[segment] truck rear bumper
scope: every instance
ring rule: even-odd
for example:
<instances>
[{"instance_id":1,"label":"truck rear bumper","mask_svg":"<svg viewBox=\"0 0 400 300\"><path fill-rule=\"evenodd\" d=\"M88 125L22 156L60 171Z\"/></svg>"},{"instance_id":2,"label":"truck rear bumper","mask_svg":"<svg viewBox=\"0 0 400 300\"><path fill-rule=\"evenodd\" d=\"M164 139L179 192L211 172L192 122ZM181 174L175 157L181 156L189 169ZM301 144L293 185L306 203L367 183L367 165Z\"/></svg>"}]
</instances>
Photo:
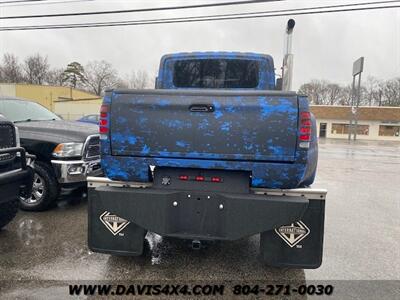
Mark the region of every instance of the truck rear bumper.
<instances>
[{"instance_id":1,"label":"truck rear bumper","mask_svg":"<svg viewBox=\"0 0 400 300\"><path fill-rule=\"evenodd\" d=\"M88 237L89 247L92 251L117 255L141 255L143 251L143 241L147 231L155 232L161 235L194 240L232 240L260 233L260 256L266 264L279 267L308 268L318 268L322 263L326 190L309 188L284 190L280 189L252 189L250 193L232 193L176 190L156 188L149 184L134 182L120 182L98 177L88 177L89 201L89 230Z\"/></svg>"},{"instance_id":2,"label":"truck rear bumper","mask_svg":"<svg viewBox=\"0 0 400 300\"><path fill-rule=\"evenodd\" d=\"M275 196L251 194L237 194L185 191L175 191L151 188L141 189L104 186L89 190L89 222L97 222L99 231L103 234L110 234L109 229L103 224L101 217L104 213L109 213L133 223L147 230L161 235L189 239L214 240L234 240L273 229L300 219L306 210L309 202L307 198L300 196Z\"/></svg>"}]
</instances>

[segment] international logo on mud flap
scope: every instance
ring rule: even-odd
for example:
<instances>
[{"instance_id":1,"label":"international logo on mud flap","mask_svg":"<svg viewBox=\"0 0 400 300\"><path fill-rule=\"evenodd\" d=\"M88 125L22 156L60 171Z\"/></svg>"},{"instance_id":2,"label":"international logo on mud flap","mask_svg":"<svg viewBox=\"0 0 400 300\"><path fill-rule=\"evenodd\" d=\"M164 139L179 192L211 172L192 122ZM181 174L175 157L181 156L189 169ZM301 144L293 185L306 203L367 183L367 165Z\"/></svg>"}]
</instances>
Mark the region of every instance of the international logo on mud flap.
<instances>
[{"instance_id":1,"label":"international logo on mud flap","mask_svg":"<svg viewBox=\"0 0 400 300\"><path fill-rule=\"evenodd\" d=\"M113 235L116 235L122 231L130 222L118 216L107 211L104 212L104 213L100 215L100 220Z\"/></svg>"},{"instance_id":2,"label":"international logo on mud flap","mask_svg":"<svg viewBox=\"0 0 400 300\"><path fill-rule=\"evenodd\" d=\"M275 230L279 237L281 237L290 247L294 247L296 245L302 240L310 233L310 229L301 221L297 221L299 222L295 222L290 225L282 226L280 228L276 229Z\"/></svg>"}]
</instances>

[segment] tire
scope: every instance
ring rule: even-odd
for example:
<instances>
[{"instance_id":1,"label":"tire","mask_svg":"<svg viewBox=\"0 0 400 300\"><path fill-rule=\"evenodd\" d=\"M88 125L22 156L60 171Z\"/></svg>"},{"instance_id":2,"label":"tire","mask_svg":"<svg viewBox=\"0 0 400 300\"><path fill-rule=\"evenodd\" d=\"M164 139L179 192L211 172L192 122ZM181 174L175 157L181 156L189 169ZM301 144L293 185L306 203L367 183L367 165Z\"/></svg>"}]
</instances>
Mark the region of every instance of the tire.
<instances>
[{"instance_id":1,"label":"tire","mask_svg":"<svg viewBox=\"0 0 400 300\"><path fill-rule=\"evenodd\" d=\"M20 196L20 208L24 210L31 211L42 211L48 209L51 204L56 200L59 194L60 189L56 178L51 166L43 162L37 161L34 168L35 170L33 181L32 196L28 198Z\"/></svg>"},{"instance_id":2,"label":"tire","mask_svg":"<svg viewBox=\"0 0 400 300\"><path fill-rule=\"evenodd\" d=\"M0 229L1 229L5 226L15 217L18 210L19 203L18 199L16 199L11 201L0 204Z\"/></svg>"}]
</instances>

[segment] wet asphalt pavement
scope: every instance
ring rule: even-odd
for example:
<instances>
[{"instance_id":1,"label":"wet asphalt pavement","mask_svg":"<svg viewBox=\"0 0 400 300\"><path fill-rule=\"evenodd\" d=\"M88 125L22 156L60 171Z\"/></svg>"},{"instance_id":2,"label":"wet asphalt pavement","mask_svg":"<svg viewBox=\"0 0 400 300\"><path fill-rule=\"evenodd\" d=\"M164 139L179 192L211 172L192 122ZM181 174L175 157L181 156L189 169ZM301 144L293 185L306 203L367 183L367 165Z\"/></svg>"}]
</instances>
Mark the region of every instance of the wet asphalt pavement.
<instances>
[{"instance_id":1,"label":"wet asphalt pavement","mask_svg":"<svg viewBox=\"0 0 400 300\"><path fill-rule=\"evenodd\" d=\"M295 281L301 283L325 280L400 280L400 143L366 142L348 143L344 141L320 141L320 153L317 179L313 187L327 188L324 254L322 267L315 270L280 270L263 266L258 260L259 240L257 236L233 242L214 243L199 251L191 250L185 241L165 239L155 234L147 234L149 252L143 257L114 257L89 251L87 247L87 234L86 201L70 197L59 202L56 207L46 212L34 213L20 211L13 222L0 232L0 298L16 298L39 299L51 297L58 299L67 297L65 283L88 283L81 280L113 280L133 282L139 280L150 280L155 281L172 280L176 283L183 281L192 281L211 283L227 280L251 282L255 280L272 281L283 283Z\"/></svg>"}]
</instances>

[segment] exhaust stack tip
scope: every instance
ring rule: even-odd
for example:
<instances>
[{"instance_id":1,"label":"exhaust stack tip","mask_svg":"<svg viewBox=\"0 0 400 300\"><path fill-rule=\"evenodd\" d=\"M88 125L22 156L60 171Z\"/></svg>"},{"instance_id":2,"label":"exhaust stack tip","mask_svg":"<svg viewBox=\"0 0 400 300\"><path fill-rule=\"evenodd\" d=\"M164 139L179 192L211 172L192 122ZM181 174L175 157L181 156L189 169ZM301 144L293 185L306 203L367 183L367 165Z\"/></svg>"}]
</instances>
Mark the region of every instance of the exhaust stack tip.
<instances>
[{"instance_id":1,"label":"exhaust stack tip","mask_svg":"<svg viewBox=\"0 0 400 300\"><path fill-rule=\"evenodd\" d=\"M295 27L295 20L293 19L289 19L287 23L287 30L286 28L287 33L291 33L292 32L294 27Z\"/></svg>"}]
</instances>

